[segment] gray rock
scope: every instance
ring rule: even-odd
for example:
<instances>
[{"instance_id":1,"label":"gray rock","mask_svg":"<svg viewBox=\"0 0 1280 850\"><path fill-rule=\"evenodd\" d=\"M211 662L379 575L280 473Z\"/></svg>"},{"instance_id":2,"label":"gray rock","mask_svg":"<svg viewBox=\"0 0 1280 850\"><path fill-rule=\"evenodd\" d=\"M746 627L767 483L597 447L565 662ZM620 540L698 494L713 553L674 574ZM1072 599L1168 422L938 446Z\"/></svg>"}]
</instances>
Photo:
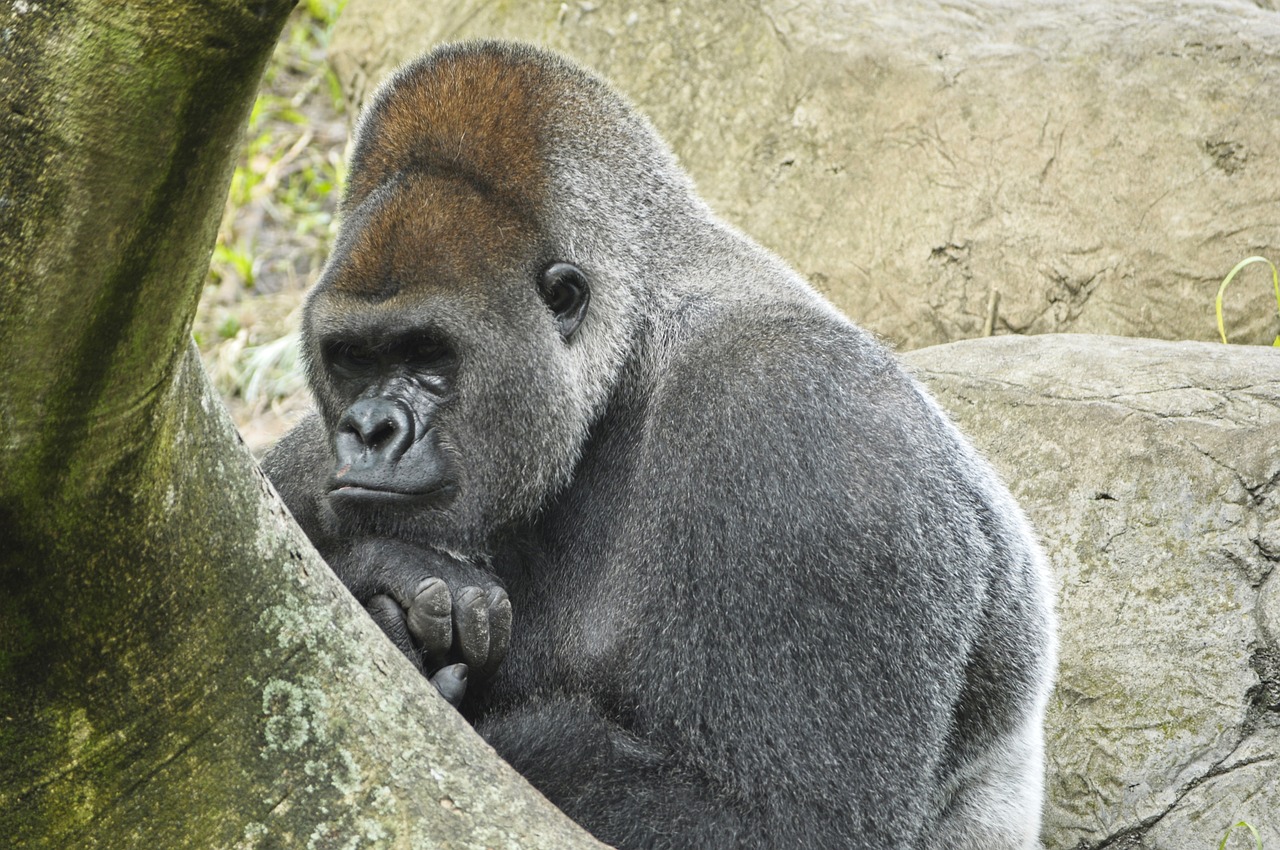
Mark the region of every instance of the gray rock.
<instances>
[{"instance_id":1,"label":"gray rock","mask_svg":"<svg viewBox=\"0 0 1280 850\"><path fill-rule=\"evenodd\" d=\"M1048 721L1049 796L1044 835L1048 850L1103 847L1214 850L1230 825L1244 819L1260 830L1266 848L1280 847L1280 529L1280 350L1193 342L1175 343L1076 334L970 340L911 352L904 358L1000 471L1033 520L1058 577L1062 666ZM1232 837L1232 848L1254 847L1243 829Z\"/></svg>"},{"instance_id":2,"label":"gray rock","mask_svg":"<svg viewBox=\"0 0 1280 850\"><path fill-rule=\"evenodd\" d=\"M651 116L715 209L791 261L854 319L907 348L981 335L993 311L996 332L1090 332L1177 339L1216 339L1213 300L1219 282L1237 260L1258 252L1280 260L1276 212L1280 194L1280 15L1243 0L955 0L766 0L748 3L701 0L646 4L565 2L488 3L477 0L350 0L331 52L350 95L361 100L390 68L442 40L490 36L535 41L564 51L608 75ZM1270 342L1278 329L1265 271L1254 266L1227 293L1227 323L1234 342Z\"/></svg>"}]
</instances>

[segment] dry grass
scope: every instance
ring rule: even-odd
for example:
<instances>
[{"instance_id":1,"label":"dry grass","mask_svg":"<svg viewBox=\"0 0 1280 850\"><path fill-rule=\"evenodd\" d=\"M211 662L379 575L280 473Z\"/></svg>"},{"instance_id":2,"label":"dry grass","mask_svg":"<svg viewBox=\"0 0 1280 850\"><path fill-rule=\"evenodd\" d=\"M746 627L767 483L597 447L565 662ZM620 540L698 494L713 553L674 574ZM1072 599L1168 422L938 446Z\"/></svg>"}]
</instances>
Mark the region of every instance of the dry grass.
<instances>
[{"instance_id":1,"label":"dry grass","mask_svg":"<svg viewBox=\"0 0 1280 850\"><path fill-rule=\"evenodd\" d=\"M249 124L240 161L237 166L194 329L206 366L251 449L260 454L310 406L297 357L297 313L304 293L318 275L335 229L334 215L343 177L343 152L347 131L340 88L325 59L333 23L345 0L308 0L295 10L268 67Z\"/></svg>"}]
</instances>

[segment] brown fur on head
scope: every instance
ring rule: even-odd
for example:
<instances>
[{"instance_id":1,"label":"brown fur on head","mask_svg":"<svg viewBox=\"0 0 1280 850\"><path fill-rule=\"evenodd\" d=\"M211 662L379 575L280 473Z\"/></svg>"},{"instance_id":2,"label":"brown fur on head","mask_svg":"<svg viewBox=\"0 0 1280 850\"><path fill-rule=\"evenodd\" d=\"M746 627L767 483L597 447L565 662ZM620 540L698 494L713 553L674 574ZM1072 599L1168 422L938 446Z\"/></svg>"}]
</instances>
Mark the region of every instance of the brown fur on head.
<instances>
[{"instance_id":1,"label":"brown fur on head","mask_svg":"<svg viewBox=\"0 0 1280 850\"><path fill-rule=\"evenodd\" d=\"M399 70L377 93L361 118L344 206L350 208L362 202L375 187L401 173L412 172L447 175L471 184L477 191L502 197L508 203L537 204L547 184L547 168L543 151L548 110L558 101L555 82L532 54L521 61L519 47L506 46L498 52L454 47L435 52Z\"/></svg>"},{"instance_id":2,"label":"brown fur on head","mask_svg":"<svg viewBox=\"0 0 1280 850\"><path fill-rule=\"evenodd\" d=\"M469 183L475 190L516 209L545 227L563 205L578 206L578 212L613 212L628 220L587 221L587 230L621 226L628 244L634 241L633 221L648 209L677 209L696 203L690 183L648 121L602 79L564 58L521 43L478 41L443 46L401 68L379 87L362 113L355 134L350 172L342 206L345 213L354 210L378 187L407 174L428 173ZM567 221L551 221L558 237Z\"/></svg>"},{"instance_id":3,"label":"brown fur on head","mask_svg":"<svg viewBox=\"0 0 1280 850\"><path fill-rule=\"evenodd\" d=\"M520 62L518 47L506 46L497 51L457 48L435 52L401 69L381 87L360 117L342 211L348 217L360 217L361 206L381 194L385 210L368 217L350 251L354 266L335 285L343 291L372 298L390 297L401 284L395 272L410 265L422 271L437 264L454 275L490 255L511 257L526 252L537 225L537 211L544 205L549 179L544 151L548 108L556 102L555 84L533 56ZM477 251L476 239L479 234L487 235L488 251ZM421 238L407 240L397 237L410 229ZM444 274L419 274L422 279L444 280ZM492 273L492 269L473 269L477 277Z\"/></svg>"}]
</instances>

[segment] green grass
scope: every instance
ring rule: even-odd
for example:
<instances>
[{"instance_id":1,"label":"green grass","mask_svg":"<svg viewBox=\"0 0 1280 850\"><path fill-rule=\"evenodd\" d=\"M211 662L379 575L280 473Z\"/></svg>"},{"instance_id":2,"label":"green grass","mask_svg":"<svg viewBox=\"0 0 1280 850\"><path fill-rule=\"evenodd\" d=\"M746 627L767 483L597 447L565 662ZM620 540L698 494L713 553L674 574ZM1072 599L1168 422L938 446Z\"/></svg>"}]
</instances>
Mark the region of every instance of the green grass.
<instances>
[{"instance_id":1,"label":"green grass","mask_svg":"<svg viewBox=\"0 0 1280 850\"><path fill-rule=\"evenodd\" d=\"M1265 263L1271 268L1273 287L1278 311L1280 311L1280 273L1271 261L1261 256L1252 256L1241 261L1233 268L1222 282L1216 297L1215 305L1217 324L1221 340L1224 344L1228 342L1223 315L1223 296L1228 286L1240 271L1251 264L1260 263ZM1273 343L1274 347L1280 347L1280 335L1277 335Z\"/></svg>"},{"instance_id":2,"label":"green grass","mask_svg":"<svg viewBox=\"0 0 1280 850\"><path fill-rule=\"evenodd\" d=\"M1261 838L1258 832L1252 825L1245 821L1241 821L1229 827L1218 846L1218 850L1225 850L1228 841L1232 833L1238 828L1242 828L1246 829L1251 833L1254 840L1255 850L1263 850L1263 846Z\"/></svg>"},{"instance_id":3,"label":"green grass","mask_svg":"<svg viewBox=\"0 0 1280 850\"><path fill-rule=\"evenodd\" d=\"M346 171L342 154L346 138L345 105L340 83L325 60L333 25L346 0L306 0L295 10L270 61L248 122L242 153L236 166L193 333L211 376L250 446L258 450L275 439L307 401L297 352L296 314L304 293L318 275L336 231L335 213Z\"/></svg>"}]
</instances>

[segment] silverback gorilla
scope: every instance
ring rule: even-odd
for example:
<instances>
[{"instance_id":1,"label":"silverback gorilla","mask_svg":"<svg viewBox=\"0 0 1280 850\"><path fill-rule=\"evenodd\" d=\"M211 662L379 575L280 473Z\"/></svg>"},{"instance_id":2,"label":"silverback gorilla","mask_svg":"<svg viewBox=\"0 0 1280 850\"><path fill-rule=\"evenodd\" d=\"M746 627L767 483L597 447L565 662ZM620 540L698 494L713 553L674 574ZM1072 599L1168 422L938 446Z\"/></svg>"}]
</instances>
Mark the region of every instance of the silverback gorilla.
<instances>
[{"instance_id":1,"label":"silverback gorilla","mask_svg":"<svg viewBox=\"0 0 1280 850\"><path fill-rule=\"evenodd\" d=\"M506 760L590 833L620 848L905 848L988 850L1037 847L1043 784L1042 722L1054 663L1053 621L1044 563L1022 514L991 470L882 345L844 318L780 260L713 216L649 123L603 81L562 58L525 46L488 42L443 47L402 69L378 91L358 124L337 245L303 312L303 342L318 413L287 435L266 459L267 472L322 555L388 634Z\"/></svg>"}]
</instances>

